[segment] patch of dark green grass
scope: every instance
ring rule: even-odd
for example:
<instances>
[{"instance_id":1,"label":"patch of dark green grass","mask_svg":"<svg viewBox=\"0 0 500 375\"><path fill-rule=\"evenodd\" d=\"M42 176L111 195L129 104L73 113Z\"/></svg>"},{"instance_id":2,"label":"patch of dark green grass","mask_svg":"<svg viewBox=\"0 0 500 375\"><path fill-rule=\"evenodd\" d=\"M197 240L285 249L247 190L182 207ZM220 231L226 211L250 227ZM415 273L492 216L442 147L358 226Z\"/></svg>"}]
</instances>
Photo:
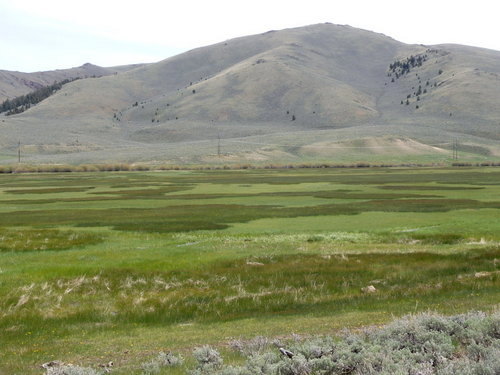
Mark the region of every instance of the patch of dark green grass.
<instances>
[{"instance_id":1,"label":"patch of dark green grass","mask_svg":"<svg viewBox=\"0 0 500 375\"><path fill-rule=\"evenodd\" d=\"M266 218L290 218L303 216L332 215L352 215L370 211L389 212L445 212L462 209L500 208L500 202L482 202L474 200L460 199L385 199L359 202L300 207L282 207L266 205L259 206L227 204L168 206L157 208L141 208L57 210L16 211L0 217L0 226L17 226L30 225L35 227L41 223L45 226L72 225L83 227L90 227L111 226L119 230L128 230L152 232L169 232L188 231L227 228L228 224L247 222L251 220Z\"/></svg>"},{"instance_id":2,"label":"patch of dark green grass","mask_svg":"<svg viewBox=\"0 0 500 375\"><path fill-rule=\"evenodd\" d=\"M395 240L397 241L410 243L415 242L423 244L438 245L448 245L457 244L468 239L464 237L461 234L453 233L408 233L407 234L394 237L389 237L384 240L387 241L391 241Z\"/></svg>"},{"instance_id":3,"label":"patch of dark green grass","mask_svg":"<svg viewBox=\"0 0 500 375\"><path fill-rule=\"evenodd\" d=\"M112 189L119 189L142 188L163 187L167 186L175 186L172 184L172 180L176 180L171 178L165 179L161 174L155 178L148 178L145 180L135 180L131 178L125 179L121 182L117 184L114 184L109 187ZM173 183L177 186L181 186L192 187L192 184L181 184Z\"/></svg>"},{"instance_id":4,"label":"patch of dark green grass","mask_svg":"<svg viewBox=\"0 0 500 375\"><path fill-rule=\"evenodd\" d=\"M468 199L402 199L400 200L373 200L351 205L351 208L357 212L379 211L384 212L445 212L464 209L500 208L500 202L484 202Z\"/></svg>"},{"instance_id":5,"label":"patch of dark green grass","mask_svg":"<svg viewBox=\"0 0 500 375\"><path fill-rule=\"evenodd\" d=\"M37 204L65 203L80 202L116 201L122 201L136 199L165 199L169 198L164 194L191 189L191 187L170 186L154 189L156 188L137 190L124 190L97 192L92 192L93 196L85 196L68 198L48 199L36 199L14 200L3 200L2 204L28 205ZM26 193L34 194L40 190L47 190L41 193L72 192L80 191L79 188L62 188L58 191L55 189L41 189L25 190ZM9 192L19 191L18 190L6 191Z\"/></svg>"},{"instance_id":6,"label":"patch of dark green grass","mask_svg":"<svg viewBox=\"0 0 500 375\"><path fill-rule=\"evenodd\" d=\"M36 199L18 199L2 200L0 204L9 205L26 205L30 206L35 205L49 204L58 203L64 203L87 202L100 202L122 200L119 197L103 196L87 197L89 196L81 196L83 197L68 198L64 198Z\"/></svg>"},{"instance_id":7,"label":"patch of dark green grass","mask_svg":"<svg viewBox=\"0 0 500 375\"><path fill-rule=\"evenodd\" d=\"M444 169L438 170L408 169L402 170L381 169L376 171L368 170L359 171L349 170L344 171L334 170L323 170L319 172L315 170L287 170L231 171L227 173L222 173L218 171L212 171L198 172L197 174L180 176L176 182L195 183L201 179L206 183L229 184L263 184L282 185L302 183L306 180L308 183L325 182L353 185L371 185L433 183L441 184L480 185L500 185L500 171L486 171L451 169Z\"/></svg>"},{"instance_id":8,"label":"patch of dark green grass","mask_svg":"<svg viewBox=\"0 0 500 375\"><path fill-rule=\"evenodd\" d=\"M95 187L54 187L52 188L27 189L6 190L3 192L14 194L51 194L57 193L80 192L85 192Z\"/></svg>"},{"instance_id":9,"label":"patch of dark green grass","mask_svg":"<svg viewBox=\"0 0 500 375\"><path fill-rule=\"evenodd\" d=\"M165 194L181 191L190 190L192 189L192 186L174 186L167 186L156 188L141 189L121 190L112 190L104 192L95 192L91 194L100 195L114 195L118 196L114 199L120 200L131 199L161 199L165 198Z\"/></svg>"},{"instance_id":10,"label":"patch of dark green grass","mask_svg":"<svg viewBox=\"0 0 500 375\"><path fill-rule=\"evenodd\" d=\"M419 198L436 198L439 196L433 195L429 195L406 193L402 194L390 193L386 194L380 193L359 193L354 192L348 193L336 191L325 191L321 192L313 193L313 196L318 198L341 199L358 199L362 200L383 199L396 199Z\"/></svg>"},{"instance_id":11,"label":"patch of dark green grass","mask_svg":"<svg viewBox=\"0 0 500 375\"><path fill-rule=\"evenodd\" d=\"M470 186L463 186L459 187L453 186L444 186L434 185L430 186L426 185L381 185L383 186L376 186L381 189L392 190L421 190L428 191L426 190L435 191L450 191L473 190L479 190L484 189L484 187Z\"/></svg>"},{"instance_id":12,"label":"patch of dark green grass","mask_svg":"<svg viewBox=\"0 0 500 375\"><path fill-rule=\"evenodd\" d=\"M112 227L116 230L125 231L134 231L156 233L170 233L191 231L198 230L219 230L228 228L230 225L200 220L179 220L175 219L169 219L157 221L149 221L139 222L133 221L117 223ZM82 224L82 226L96 226L96 224Z\"/></svg>"},{"instance_id":13,"label":"patch of dark green grass","mask_svg":"<svg viewBox=\"0 0 500 375\"><path fill-rule=\"evenodd\" d=\"M248 193L232 194L228 193L222 194L182 194L165 197L168 199L181 199L185 200L198 199L245 198L260 197L311 197L329 199L357 199L361 200L370 199L391 199L414 198L434 198L439 196L433 195L427 195L407 193L408 194L400 194L390 193L386 194L380 193L363 193L341 190L333 190L329 191L322 191L290 192L286 191L259 193Z\"/></svg>"},{"instance_id":14,"label":"patch of dark green grass","mask_svg":"<svg viewBox=\"0 0 500 375\"><path fill-rule=\"evenodd\" d=\"M168 186L170 187L155 188L139 190L123 190L99 192L93 192L94 197L85 196L79 197L52 199L3 200L2 203L19 205L28 204L47 204L59 202L72 203L70 202L111 201L134 199L148 199L175 200L198 200L219 199L242 198L265 197L311 197L327 199L350 199L357 200L380 199L428 198L436 198L439 196L433 195L411 194L394 194L347 192L343 190L300 192L289 192L285 191L281 192L253 193L238 193L186 194L166 195L169 193L193 189L192 187L178 186ZM25 191L35 192L38 190L34 189Z\"/></svg>"},{"instance_id":15,"label":"patch of dark green grass","mask_svg":"<svg viewBox=\"0 0 500 375\"><path fill-rule=\"evenodd\" d=\"M56 173L48 175L44 174L38 174L0 175L0 187L17 188L24 188L22 189L52 186L76 187L89 186L99 187L97 186L110 187L121 186L125 188L134 186L139 187L152 186L170 183L171 176L167 177L160 173L152 175L136 172L108 172L104 174L84 173L60 174Z\"/></svg>"},{"instance_id":16,"label":"patch of dark green grass","mask_svg":"<svg viewBox=\"0 0 500 375\"><path fill-rule=\"evenodd\" d=\"M206 183L247 185L262 184L284 185L301 183L305 181L310 183L319 182L327 182L356 185L385 185L431 183L448 185L455 184L476 186L481 185L500 185L500 172L495 170L480 171L469 169L443 169L439 170L407 169L403 171L397 169L353 170L306 170L264 170L252 171L248 170L240 171L199 171L188 174L146 174L138 172L125 172L109 173L104 176L88 173L41 175L28 175L0 176L0 186L19 187L23 188L41 186L46 186L47 180L66 186L96 185L118 187L143 186L151 186L159 183L196 184L202 181Z\"/></svg>"},{"instance_id":17,"label":"patch of dark green grass","mask_svg":"<svg viewBox=\"0 0 500 375\"><path fill-rule=\"evenodd\" d=\"M74 175L62 174L46 175L42 174L14 175L0 175L0 187L15 188L25 189L52 186L76 187L87 186L108 186L112 184L116 181L115 178L110 178L109 174L100 178L97 175L78 173ZM126 181L125 175L119 178Z\"/></svg>"}]
</instances>

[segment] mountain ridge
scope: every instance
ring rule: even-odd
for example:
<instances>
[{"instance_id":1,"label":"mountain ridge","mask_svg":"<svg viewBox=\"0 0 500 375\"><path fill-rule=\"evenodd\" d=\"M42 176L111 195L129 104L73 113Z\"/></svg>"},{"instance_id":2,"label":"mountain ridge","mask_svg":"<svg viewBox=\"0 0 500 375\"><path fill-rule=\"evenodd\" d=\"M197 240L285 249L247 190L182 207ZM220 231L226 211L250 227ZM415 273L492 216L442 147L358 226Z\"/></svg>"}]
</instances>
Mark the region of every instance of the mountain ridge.
<instances>
[{"instance_id":1,"label":"mountain ridge","mask_svg":"<svg viewBox=\"0 0 500 375\"><path fill-rule=\"evenodd\" d=\"M95 77L99 77L113 74L129 70L145 64L134 64L107 68L98 66L90 63L85 63L80 66L66 69L60 69L48 71L26 72L4 70L0 70L0 103L7 99L12 99L18 96L27 94L34 90L39 89L45 86L68 79Z\"/></svg>"},{"instance_id":2,"label":"mountain ridge","mask_svg":"<svg viewBox=\"0 0 500 375\"><path fill-rule=\"evenodd\" d=\"M408 143L428 152L432 159L433 150L416 144L447 143L443 150L436 150L434 156L439 160L451 156L451 141L459 137L465 149L482 151L468 155L473 158L500 157L498 141L500 114L495 98L500 94L500 52L472 47L448 44L434 46L408 45L381 34L344 25L320 24L242 37L191 50L153 64L142 65L96 79L77 81L67 85L54 95L21 115L9 116L0 123L4 136L0 141L6 155L13 151L12 144L20 138L33 149L45 144L45 153L33 152L30 157L35 161L68 162L107 161L170 161L178 163L198 163L210 159L221 139L225 140L224 150L236 161L245 161L249 154L262 153L264 160L273 161L276 154L280 160L320 160L326 153L311 154L318 142L325 142L326 131L331 139L328 144L372 137L388 137L381 143L394 142L393 148L400 153ZM397 72L390 67L397 62L404 64L418 57L421 63ZM67 146L76 140L83 146L70 153ZM258 142L264 136L266 142Z\"/></svg>"}]
</instances>

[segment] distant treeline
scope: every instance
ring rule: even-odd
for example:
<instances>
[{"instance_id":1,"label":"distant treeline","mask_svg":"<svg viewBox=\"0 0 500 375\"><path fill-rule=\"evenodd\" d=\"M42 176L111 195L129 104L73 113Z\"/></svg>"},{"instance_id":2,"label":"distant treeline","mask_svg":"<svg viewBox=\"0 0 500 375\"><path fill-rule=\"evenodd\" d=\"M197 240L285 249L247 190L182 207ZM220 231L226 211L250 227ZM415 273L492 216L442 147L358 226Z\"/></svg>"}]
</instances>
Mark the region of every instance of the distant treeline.
<instances>
[{"instance_id":1,"label":"distant treeline","mask_svg":"<svg viewBox=\"0 0 500 375\"><path fill-rule=\"evenodd\" d=\"M30 93L10 99L5 100L0 106L0 113L6 112L7 116L24 112L32 106L38 103L52 95L59 90L66 84L79 79L78 77L63 80L59 82L55 82L51 85L40 88Z\"/></svg>"}]
</instances>

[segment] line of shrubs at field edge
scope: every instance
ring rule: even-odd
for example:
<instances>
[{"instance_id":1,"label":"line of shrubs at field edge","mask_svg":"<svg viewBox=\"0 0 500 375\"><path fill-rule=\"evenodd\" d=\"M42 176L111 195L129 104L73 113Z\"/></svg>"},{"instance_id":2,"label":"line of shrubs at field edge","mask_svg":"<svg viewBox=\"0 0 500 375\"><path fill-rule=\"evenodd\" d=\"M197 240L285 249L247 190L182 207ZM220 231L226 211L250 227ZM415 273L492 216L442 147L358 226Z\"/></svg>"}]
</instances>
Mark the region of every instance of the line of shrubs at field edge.
<instances>
[{"instance_id":1,"label":"line of shrubs at field edge","mask_svg":"<svg viewBox=\"0 0 500 375\"><path fill-rule=\"evenodd\" d=\"M340 168L379 168L402 167L437 167L448 166L447 164L439 163L426 164L418 163L402 163L398 164L390 163L382 163L378 164L366 163L338 164L318 163L320 164L281 164L259 165L244 164L230 165L220 165L212 166L208 165L192 166L166 165L126 164L96 164L74 165L22 165L14 165L0 166L0 174L19 173L53 173L76 172L99 172L122 171L151 171L174 170L234 170L257 169L301 169ZM477 163L457 162L450 165L453 167L496 167L500 166L500 162L481 162Z\"/></svg>"}]
</instances>

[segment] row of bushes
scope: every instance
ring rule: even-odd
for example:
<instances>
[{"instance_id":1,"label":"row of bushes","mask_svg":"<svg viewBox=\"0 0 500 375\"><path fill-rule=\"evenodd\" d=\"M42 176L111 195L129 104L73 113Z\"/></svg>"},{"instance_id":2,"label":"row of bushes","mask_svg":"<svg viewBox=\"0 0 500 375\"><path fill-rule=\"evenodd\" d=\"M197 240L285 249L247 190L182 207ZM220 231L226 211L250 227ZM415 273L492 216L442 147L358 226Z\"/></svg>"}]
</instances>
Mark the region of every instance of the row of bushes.
<instances>
[{"instance_id":1,"label":"row of bushes","mask_svg":"<svg viewBox=\"0 0 500 375\"><path fill-rule=\"evenodd\" d=\"M86 164L82 165L50 164L30 165L32 164L20 164L16 165L0 166L0 174L3 173L7 174L12 173L53 173L76 172L97 172L120 171L147 171L152 169L151 166L145 165L123 164Z\"/></svg>"},{"instance_id":2,"label":"row of bushes","mask_svg":"<svg viewBox=\"0 0 500 375\"><path fill-rule=\"evenodd\" d=\"M487 161L485 162L472 163L466 162L458 162L452 163L452 166L455 167L478 167L493 166L497 167L500 166L500 162L497 162Z\"/></svg>"},{"instance_id":3,"label":"row of bushes","mask_svg":"<svg viewBox=\"0 0 500 375\"><path fill-rule=\"evenodd\" d=\"M132 164L86 164L82 165L44 164L36 165L24 164L0 166L0 174L19 173L44 173L83 172L98 172L121 171L150 171L173 170L234 170L257 169L304 169L309 168L313 169L326 168L378 168L401 167L431 167L444 166L444 164L426 164L414 163L392 164L376 164L364 163L342 164L283 164L261 165L240 164L230 165L200 165L196 166L184 165L166 165Z\"/></svg>"},{"instance_id":4,"label":"row of bushes","mask_svg":"<svg viewBox=\"0 0 500 375\"><path fill-rule=\"evenodd\" d=\"M334 168L392 168L403 167L412 168L416 167L420 168L429 167L444 167L448 165L444 163L432 163L428 164L418 163L363 163L341 164L331 164L327 163L311 164L304 163L300 164L279 164L259 165L245 164L223 165L165 165L143 164L132 164L119 163L115 164L89 164L77 165L55 164L42 164L38 165L24 164L0 166L0 174L21 173L54 173L77 172L99 172L122 171L151 171L174 170L235 170L258 169L311 169ZM500 166L500 162L487 162L473 163L461 162L450 164L454 167L496 167Z\"/></svg>"}]
</instances>

